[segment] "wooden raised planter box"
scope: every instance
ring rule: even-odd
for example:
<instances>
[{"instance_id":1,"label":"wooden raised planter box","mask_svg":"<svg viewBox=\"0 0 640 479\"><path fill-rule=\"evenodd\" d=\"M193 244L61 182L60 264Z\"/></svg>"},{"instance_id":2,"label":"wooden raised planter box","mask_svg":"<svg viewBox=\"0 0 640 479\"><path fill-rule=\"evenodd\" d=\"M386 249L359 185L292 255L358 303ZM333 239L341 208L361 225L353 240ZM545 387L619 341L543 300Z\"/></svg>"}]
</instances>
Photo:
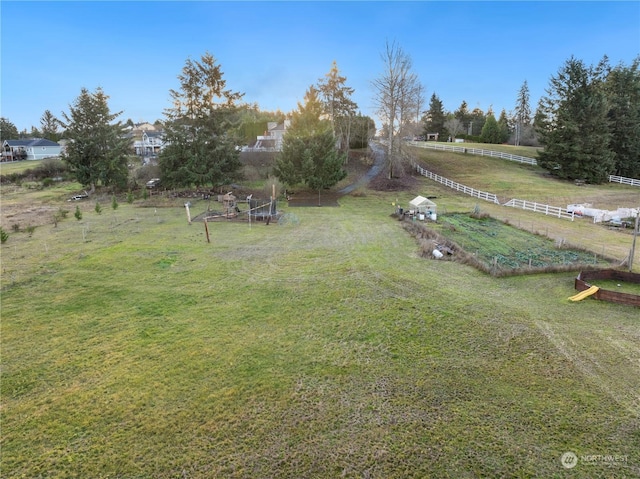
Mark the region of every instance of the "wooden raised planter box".
<instances>
[{"instance_id":1,"label":"wooden raised planter box","mask_svg":"<svg viewBox=\"0 0 640 479\"><path fill-rule=\"evenodd\" d=\"M623 282L636 283L640 284L640 274L621 271L610 269L603 270L581 271L575 281L575 289L579 291L583 291L597 284L597 279L608 280L614 280ZM593 296L595 299L623 304L640 307L640 295L619 292L615 291L607 290L600 288Z\"/></svg>"}]
</instances>

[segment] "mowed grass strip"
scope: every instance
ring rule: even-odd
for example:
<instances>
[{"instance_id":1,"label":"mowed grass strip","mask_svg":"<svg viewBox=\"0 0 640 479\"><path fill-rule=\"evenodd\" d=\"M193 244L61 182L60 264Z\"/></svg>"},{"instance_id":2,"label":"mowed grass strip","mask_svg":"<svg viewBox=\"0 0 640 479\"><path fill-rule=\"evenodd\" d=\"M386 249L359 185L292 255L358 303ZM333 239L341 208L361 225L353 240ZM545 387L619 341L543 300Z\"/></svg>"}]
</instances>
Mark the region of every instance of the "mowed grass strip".
<instances>
[{"instance_id":1,"label":"mowed grass strip","mask_svg":"<svg viewBox=\"0 0 640 479\"><path fill-rule=\"evenodd\" d=\"M286 226L224 222L209 224L211 243L206 242L203 223L187 224L184 207L146 208L130 205L35 230L32 236L2 246L3 267L14 272L14 279L2 277L2 369L3 477L449 477L562 477L566 472L560 462L561 453L625 455L625 462L579 466L571 472L577 477L629 477L639 473L639 339L636 309L588 300L575 304L565 299L573 293L573 274L494 279L460 264L419 259L415 242L390 215L397 195L371 194L361 198L344 198L340 208L295 208L300 225ZM191 211L205 210L206 204L195 201Z\"/></svg>"}]
</instances>

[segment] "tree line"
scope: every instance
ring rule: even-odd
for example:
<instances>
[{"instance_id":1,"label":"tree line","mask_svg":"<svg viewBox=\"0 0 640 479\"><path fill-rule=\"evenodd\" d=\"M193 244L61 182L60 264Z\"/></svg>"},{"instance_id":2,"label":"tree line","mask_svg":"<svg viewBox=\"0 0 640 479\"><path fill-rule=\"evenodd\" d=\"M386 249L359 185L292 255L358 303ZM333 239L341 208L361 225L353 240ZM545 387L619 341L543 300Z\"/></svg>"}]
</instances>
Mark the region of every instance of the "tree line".
<instances>
[{"instance_id":1,"label":"tree line","mask_svg":"<svg viewBox=\"0 0 640 479\"><path fill-rule=\"evenodd\" d=\"M497 119L491 108L485 113L479 108L470 110L465 100L454 112L446 111L438 95L433 93L426 109L424 97L426 90L413 70L411 57L397 44L387 42L381 54L382 71L372 82L378 116L382 122L380 132L386 143L388 178L401 175L405 153L403 138L437 136L441 142L461 137L486 143L540 144L545 148L539 152L539 165L562 179L580 178L593 183L603 182L609 174L640 178L640 60L636 59L629 65L610 66L606 57L597 66L588 66L574 58L569 59L549 81L549 86L532 116L527 81L519 90L513 112L509 116L504 109ZM208 51L198 60L188 59L178 77L179 87L170 91L171 103L164 111L163 127L166 145L159 157L159 166L164 184L169 187L222 186L238 180L240 175L239 147L266 129L267 122L289 120L290 126L284 136L282 150L277 156L273 172L286 186L304 185L318 191L331 187L344 178L349 149L366 147L377 130L373 119L361 114L352 98L354 92L334 62L327 74L307 89L303 100L292 113L261 112L258 106L242 103L244 94L228 88L221 67ZM93 189L98 185L122 189L127 187L128 166L131 144L126 135L130 120L124 123L118 120L123 112L110 112L107 95L100 87L92 92L84 88L60 119L47 110L41 119L40 137L69 140L63 159L80 183ZM17 128L3 117L0 122L1 139L18 138Z\"/></svg>"}]
</instances>

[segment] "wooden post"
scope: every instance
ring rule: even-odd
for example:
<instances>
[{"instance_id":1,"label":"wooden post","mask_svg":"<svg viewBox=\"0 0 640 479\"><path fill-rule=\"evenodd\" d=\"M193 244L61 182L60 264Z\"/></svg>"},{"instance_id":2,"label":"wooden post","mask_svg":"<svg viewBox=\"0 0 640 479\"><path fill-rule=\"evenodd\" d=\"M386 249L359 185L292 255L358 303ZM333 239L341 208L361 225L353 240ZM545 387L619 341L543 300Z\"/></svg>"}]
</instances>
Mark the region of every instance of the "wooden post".
<instances>
[{"instance_id":1,"label":"wooden post","mask_svg":"<svg viewBox=\"0 0 640 479\"><path fill-rule=\"evenodd\" d=\"M185 204L186 212L187 214L188 224L191 224L191 218L190 211L189 206L190 208L190 203L188 202L186 203Z\"/></svg>"},{"instance_id":2,"label":"wooden post","mask_svg":"<svg viewBox=\"0 0 640 479\"><path fill-rule=\"evenodd\" d=\"M265 224L269 225L271 219L273 208L273 203L275 199L275 185L276 184L272 183L272 191L271 200L269 206L269 213L267 221L267 223Z\"/></svg>"},{"instance_id":3,"label":"wooden post","mask_svg":"<svg viewBox=\"0 0 640 479\"><path fill-rule=\"evenodd\" d=\"M207 242L210 243L210 240L208 226L208 222L206 218L204 218L205 231L206 233Z\"/></svg>"},{"instance_id":4,"label":"wooden post","mask_svg":"<svg viewBox=\"0 0 640 479\"><path fill-rule=\"evenodd\" d=\"M629 262L629 272L632 272L634 256L635 254L636 238L637 240L639 226L640 214L640 208L639 210L636 214L636 216L633 235L632 247L630 251Z\"/></svg>"}]
</instances>

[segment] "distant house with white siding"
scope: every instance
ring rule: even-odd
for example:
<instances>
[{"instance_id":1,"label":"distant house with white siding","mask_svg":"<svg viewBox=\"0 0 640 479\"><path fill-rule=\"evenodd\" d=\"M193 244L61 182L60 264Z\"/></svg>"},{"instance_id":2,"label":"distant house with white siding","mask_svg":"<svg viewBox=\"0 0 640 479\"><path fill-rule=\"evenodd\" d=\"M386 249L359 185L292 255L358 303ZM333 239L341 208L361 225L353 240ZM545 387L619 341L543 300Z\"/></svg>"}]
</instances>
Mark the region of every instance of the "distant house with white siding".
<instances>
[{"instance_id":1,"label":"distant house with white siding","mask_svg":"<svg viewBox=\"0 0 640 479\"><path fill-rule=\"evenodd\" d=\"M47 158L60 156L61 152L61 145L53 141L45 139L38 138L36 139L6 140L3 143L1 156L3 161L32 160L39 160Z\"/></svg>"},{"instance_id":2,"label":"distant house with white siding","mask_svg":"<svg viewBox=\"0 0 640 479\"><path fill-rule=\"evenodd\" d=\"M164 147L165 143L163 137L165 132L159 131L145 131L142 132L141 139L134 141L134 146L136 154L143 157L154 156L160 153Z\"/></svg>"},{"instance_id":3,"label":"distant house with white siding","mask_svg":"<svg viewBox=\"0 0 640 479\"><path fill-rule=\"evenodd\" d=\"M256 143L251 147L245 147L243 151L281 151L283 141L283 137L290 125L290 120L286 120L282 123L272 122L268 122L267 130L264 135L257 136Z\"/></svg>"}]
</instances>

